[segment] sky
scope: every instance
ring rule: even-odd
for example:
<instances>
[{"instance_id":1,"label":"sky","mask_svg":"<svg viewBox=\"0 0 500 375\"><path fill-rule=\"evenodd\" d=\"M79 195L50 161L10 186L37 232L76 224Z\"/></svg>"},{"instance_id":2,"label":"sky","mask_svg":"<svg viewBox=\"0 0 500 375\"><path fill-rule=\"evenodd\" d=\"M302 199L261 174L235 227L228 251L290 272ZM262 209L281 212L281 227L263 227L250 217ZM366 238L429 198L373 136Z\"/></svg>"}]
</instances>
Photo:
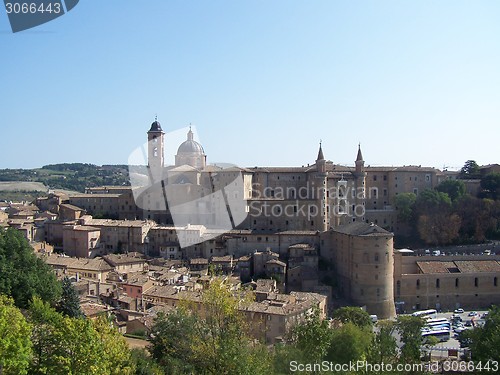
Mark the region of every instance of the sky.
<instances>
[{"instance_id":1,"label":"sky","mask_svg":"<svg viewBox=\"0 0 500 375\"><path fill-rule=\"evenodd\" d=\"M20 33L12 33L4 7L0 8L0 168L34 168L53 163L80 162L99 164L126 164L130 154L146 140L146 133L156 116L167 134L193 124L210 162L226 162L244 166L302 166L315 161L321 139L325 158L339 164L353 165L360 142L366 165L390 166L417 165L459 169L469 158L481 164L500 163L500 1L462 0L419 1L295 0L142 0L82 0L72 11L50 22Z\"/></svg>"}]
</instances>

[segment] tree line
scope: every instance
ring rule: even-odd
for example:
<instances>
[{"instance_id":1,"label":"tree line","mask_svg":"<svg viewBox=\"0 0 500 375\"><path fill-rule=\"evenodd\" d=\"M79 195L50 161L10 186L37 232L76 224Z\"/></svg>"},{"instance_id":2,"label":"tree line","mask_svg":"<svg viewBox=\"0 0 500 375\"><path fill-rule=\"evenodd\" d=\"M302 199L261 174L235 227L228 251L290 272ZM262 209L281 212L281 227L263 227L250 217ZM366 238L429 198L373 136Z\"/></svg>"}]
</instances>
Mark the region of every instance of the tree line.
<instances>
[{"instance_id":1,"label":"tree line","mask_svg":"<svg viewBox=\"0 0 500 375\"><path fill-rule=\"evenodd\" d=\"M475 196L467 193L465 184L462 179L451 179L442 181L435 189L427 189L421 192L418 196L413 193L403 193L396 196L394 202L398 215L398 222L406 226L408 231L407 238L415 245L443 245L481 243L488 239L500 239L500 173L491 173L481 177L479 194ZM460 174L463 178L476 177L477 173L469 161ZM397 236L396 241L406 242L402 236Z\"/></svg>"}]
</instances>

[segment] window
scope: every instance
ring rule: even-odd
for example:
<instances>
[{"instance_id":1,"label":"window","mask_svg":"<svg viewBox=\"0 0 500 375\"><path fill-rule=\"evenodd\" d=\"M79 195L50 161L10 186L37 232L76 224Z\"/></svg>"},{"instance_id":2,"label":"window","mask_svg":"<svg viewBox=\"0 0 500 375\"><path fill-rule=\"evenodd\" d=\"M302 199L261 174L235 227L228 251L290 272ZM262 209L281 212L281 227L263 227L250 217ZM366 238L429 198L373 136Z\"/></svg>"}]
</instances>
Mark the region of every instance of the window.
<instances>
[{"instance_id":1,"label":"window","mask_svg":"<svg viewBox=\"0 0 500 375\"><path fill-rule=\"evenodd\" d=\"M418 278L416 281L416 289L420 289L420 281Z\"/></svg>"},{"instance_id":2,"label":"window","mask_svg":"<svg viewBox=\"0 0 500 375\"><path fill-rule=\"evenodd\" d=\"M374 257L375 262L379 262L379 255L377 252Z\"/></svg>"},{"instance_id":3,"label":"window","mask_svg":"<svg viewBox=\"0 0 500 375\"><path fill-rule=\"evenodd\" d=\"M426 182L430 182L431 177L430 174L426 174L425 179Z\"/></svg>"},{"instance_id":4,"label":"window","mask_svg":"<svg viewBox=\"0 0 500 375\"><path fill-rule=\"evenodd\" d=\"M496 287L498 283L498 278L496 277L494 277L493 281L493 285Z\"/></svg>"},{"instance_id":5,"label":"window","mask_svg":"<svg viewBox=\"0 0 500 375\"><path fill-rule=\"evenodd\" d=\"M387 176L385 174L383 177L384 182L385 181L387 180Z\"/></svg>"},{"instance_id":6,"label":"window","mask_svg":"<svg viewBox=\"0 0 500 375\"><path fill-rule=\"evenodd\" d=\"M458 288L459 286L459 278L456 278L455 281L455 287Z\"/></svg>"},{"instance_id":7,"label":"window","mask_svg":"<svg viewBox=\"0 0 500 375\"><path fill-rule=\"evenodd\" d=\"M401 282L399 279L396 284L396 295L399 296L400 296Z\"/></svg>"},{"instance_id":8,"label":"window","mask_svg":"<svg viewBox=\"0 0 500 375\"><path fill-rule=\"evenodd\" d=\"M374 175L373 178L374 181L377 181L377 175Z\"/></svg>"},{"instance_id":9,"label":"window","mask_svg":"<svg viewBox=\"0 0 500 375\"><path fill-rule=\"evenodd\" d=\"M479 278L475 277L474 282L475 287L479 287L478 286L479 282L478 284L478 279Z\"/></svg>"},{"instance_id":10,"label":"window","mask_svg":"<svg viewBox=\"0 0 500 375\"><path fill-rule=\"evenodd\" d=\"M413 192L415 195L418 195L418 190L419 189L415 188L414 187Z\"/></svg>"},{"instance_id":11,"label":"window","mask_svg":"<svg viewBox=\"0 0 500 375\"><path fill-rule=\"evenodd\" d=\"M436 288L440 288L440 279L436 279Z\"/></svg>"}]
</instances>

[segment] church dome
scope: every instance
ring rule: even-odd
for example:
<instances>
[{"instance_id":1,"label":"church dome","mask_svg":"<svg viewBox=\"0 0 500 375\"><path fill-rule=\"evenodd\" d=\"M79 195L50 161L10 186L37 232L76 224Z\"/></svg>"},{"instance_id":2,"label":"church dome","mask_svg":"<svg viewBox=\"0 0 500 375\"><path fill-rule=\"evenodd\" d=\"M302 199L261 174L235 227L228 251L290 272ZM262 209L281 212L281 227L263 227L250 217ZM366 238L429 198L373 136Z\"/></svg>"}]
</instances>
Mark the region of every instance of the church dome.
<instances>
[{"instance_id":1,"label":"church dome","mask_svg":"<svg viewBox=\"0 0 500 375\"><path fill-rule=\"evenodd\" d=\"M204 150L202 146L198 142L194 141L193 137L193 133L190 129L189 131L187 140L182 143L179 147L177 153L180 154L190 153L193 154L193 153L202 155L204 154Z\"/></svg>"}]
</instances>

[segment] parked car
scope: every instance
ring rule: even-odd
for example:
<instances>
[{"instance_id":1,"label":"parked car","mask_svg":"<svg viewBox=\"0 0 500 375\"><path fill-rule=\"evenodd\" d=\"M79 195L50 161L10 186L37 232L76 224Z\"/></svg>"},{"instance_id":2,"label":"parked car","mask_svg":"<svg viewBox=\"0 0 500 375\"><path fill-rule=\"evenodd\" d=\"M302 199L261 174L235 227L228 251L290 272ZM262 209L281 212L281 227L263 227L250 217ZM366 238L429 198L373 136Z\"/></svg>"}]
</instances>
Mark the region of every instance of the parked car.
<instances>
[{"instance_id":1,"label":"parked car","mask_svg":"<svg viewBox=\"0 0 500 375\"><path fill-rule=\"evenodd\" d=\"M478 313L474 311L470 311L472 312L469 312L468 316L470 317L474 317L478 315Z\"/></svg>"},{"instance_id":2,"label":"parked car","mask_svg":"<svg viewBox=\"0 0 500 375\"><path fill-rule=\"evenodd\" d=\"M456 309L454 311L455 314L459 314L464 313L464 309L460 308Z\"/></svg>"}]
</instances>

